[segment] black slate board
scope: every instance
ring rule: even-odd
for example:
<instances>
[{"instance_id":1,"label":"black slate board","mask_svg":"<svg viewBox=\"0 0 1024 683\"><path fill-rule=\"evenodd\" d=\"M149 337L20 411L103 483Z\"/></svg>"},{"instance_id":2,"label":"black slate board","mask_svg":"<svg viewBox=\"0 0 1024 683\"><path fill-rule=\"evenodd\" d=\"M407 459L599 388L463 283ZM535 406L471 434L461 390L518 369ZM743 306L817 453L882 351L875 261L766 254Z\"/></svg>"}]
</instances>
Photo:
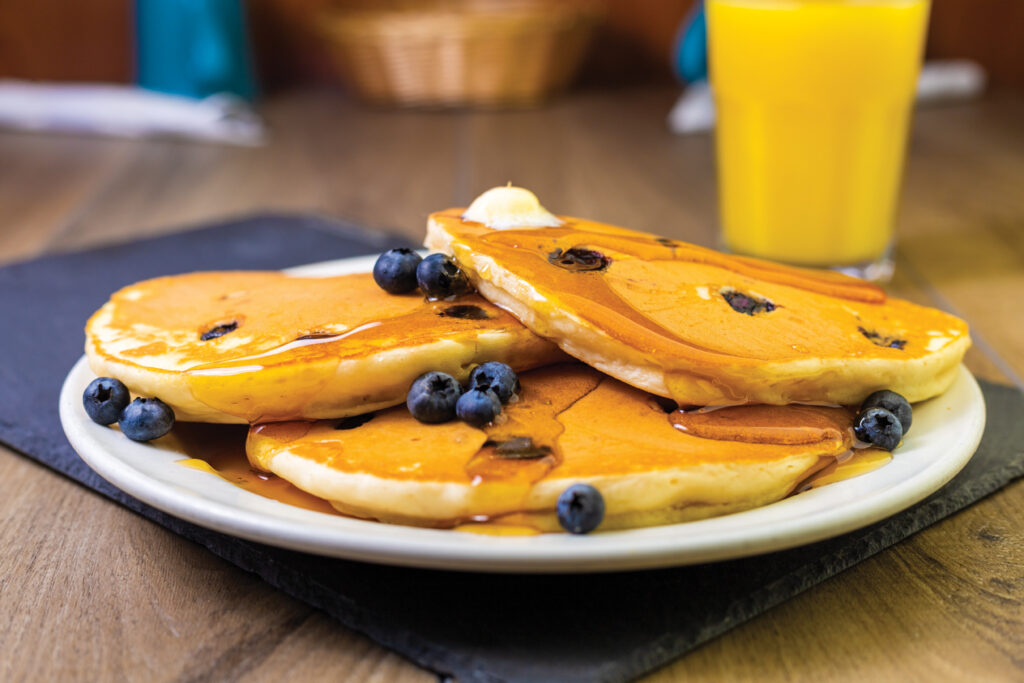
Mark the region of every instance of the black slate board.
<instances>
[{"instance_id":1,"label":"black slate board","mask_svg":"<svg viewBox=\"0 0 1024 683\"><path fill-rule=\"evenodd\" d=\"M746 559L673 569L574 576L495 575L408 569L321 558L253 543L202 529L160 512L116 490L86 467L64 439L57 416L57 398L63 378L81 353L83 321L117 288L140 279L199 269L274 268L377 252L392 246L408 246L401 240L315 216L262 215L161 238L53 257L0 268L0 441L184 536L295 597L312 604L430 670L466 681L620 681L637 677L966 506L1024 474L1024 396L1017 389L981 382L988 407L988 426L977 455L951 483L920 504L871 527L805 547Z\"/></svg>"}]
</instances>

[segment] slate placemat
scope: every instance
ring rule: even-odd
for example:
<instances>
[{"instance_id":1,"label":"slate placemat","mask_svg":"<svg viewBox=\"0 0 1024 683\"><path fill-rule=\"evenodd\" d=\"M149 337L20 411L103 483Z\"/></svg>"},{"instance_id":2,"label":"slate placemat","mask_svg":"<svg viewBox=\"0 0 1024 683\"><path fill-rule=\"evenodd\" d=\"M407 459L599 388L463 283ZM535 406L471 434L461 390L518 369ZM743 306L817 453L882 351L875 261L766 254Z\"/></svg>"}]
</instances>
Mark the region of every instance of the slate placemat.
<instances>
[{"instance_id":1,"label":"slate placemat","mask_svg":"<svg viewBox=\"0 0 1024 683\"><path fill-rule=\"evenodd\" d=\"M0 269L0 441L194 541L290 594L315 606L429 669L467 681L626 680L645 673L996 490L1024 472L1024 396L1014 388L982 382L988 409L988 427L977 455L949 485L916 506L871 527L802 548L732 561L672 569L579 576L495 575L408 569L321 558L266 546L215 533L168 516L116 490L86 467L63 437L57 414L57 399L64 376L82 352L84 321L115 289L139 279L198 269L271 268L377 252L402 241L315 216L263 215L152 240L51 257Z\"/></svg>"}]
</instances>

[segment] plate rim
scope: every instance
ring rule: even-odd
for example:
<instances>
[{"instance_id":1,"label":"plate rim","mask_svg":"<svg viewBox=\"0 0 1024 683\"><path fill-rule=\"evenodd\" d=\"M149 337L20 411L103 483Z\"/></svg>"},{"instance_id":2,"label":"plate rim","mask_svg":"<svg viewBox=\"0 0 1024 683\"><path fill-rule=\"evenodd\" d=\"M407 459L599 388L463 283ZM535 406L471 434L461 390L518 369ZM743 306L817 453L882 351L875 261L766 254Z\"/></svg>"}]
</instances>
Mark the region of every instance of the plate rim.
<instances>
[{"instance_id":1,"label":"plate rim","mask_svg":"<svg viewBox=\"0 0 1024 683\"><path fill-rule=\"evenodd\" d=\"M529 537L501 537L392 525L331 515L298 508L248 492L212 475L175 465L174 478L189 481L188 472L211 478L205 484L256 509L204 498L202 493L178 481L176 486L160 481L127 461L155 447L129 441L115 430L92 423L82 409L81 396L85 381L93 376L83 355L68 372L60 391L59 420L70 443L86 464L116 488L166 513L198 525L252 541L319 555L402 566L491 572L572 573L650 569L732 559L801 546L861 528L906 509L945 485L966 465L978 447L985 425L985 401L976 380L962 364L948 392L927 402L936 402L935 411L950 401L954 391L967 397L953 421L959 428L944 454L907 478L889 483L867 497L846 503L813 520L785 515L752 532L741 524L746 518L754 522L805 496L827 497L829 491L864 489L897 461L903 446L888 465L877 470L759 508L705 520L588 535L548 534ZM375 255L312 264L288 270L291 274L314 277L365 270L372 266ZM716 524L726 528L713 542L706 532L692 537L686 530L715 528Z\"/></svg>"}]
</instances>

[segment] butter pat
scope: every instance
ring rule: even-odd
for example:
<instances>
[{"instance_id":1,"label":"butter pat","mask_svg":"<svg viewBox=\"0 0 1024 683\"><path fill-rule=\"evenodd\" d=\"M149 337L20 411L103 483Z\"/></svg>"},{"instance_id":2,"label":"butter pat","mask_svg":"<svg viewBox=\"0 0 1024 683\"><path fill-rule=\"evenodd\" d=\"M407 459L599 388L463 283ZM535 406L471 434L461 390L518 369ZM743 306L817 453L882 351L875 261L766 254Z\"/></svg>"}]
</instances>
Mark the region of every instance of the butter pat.
<instances>
[{"instance_id":1,"label":"butter pat","mask_svg":"<svg viewBox=\"0 0 1024 683\"><path fill-rule=\"evenodd\" d=\"M462 216L464 220L481 223L493 229L502 230L527 227L559 227L563 222L541 206L537 197L531 191L517 187L507 186L493 188L478 196Z\"/></svg>"}]
</instances>

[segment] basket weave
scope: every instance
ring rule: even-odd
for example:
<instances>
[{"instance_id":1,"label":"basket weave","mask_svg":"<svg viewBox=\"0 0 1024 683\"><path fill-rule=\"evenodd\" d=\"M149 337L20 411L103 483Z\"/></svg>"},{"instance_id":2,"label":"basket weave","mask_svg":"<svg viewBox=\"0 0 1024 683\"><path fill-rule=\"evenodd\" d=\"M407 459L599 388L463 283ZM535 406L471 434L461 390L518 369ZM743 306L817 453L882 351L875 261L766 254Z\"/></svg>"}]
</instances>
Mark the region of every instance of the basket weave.
<instances>
[{"instance_id":1,"label":"basket weave","mask_svg":"<svg viewBox=\"0 0 1024 683\"><path fill-rule=\"evenodd\" d=\"M536 104L565 87L579 66L599 15L591 4L530 2L447 2L425 7L420 3L392 9L337 12L321 17L320 30L328 38L335 61L361 96L375 102L413 106L526 106Z\"/></svg>"}]
</instances>

